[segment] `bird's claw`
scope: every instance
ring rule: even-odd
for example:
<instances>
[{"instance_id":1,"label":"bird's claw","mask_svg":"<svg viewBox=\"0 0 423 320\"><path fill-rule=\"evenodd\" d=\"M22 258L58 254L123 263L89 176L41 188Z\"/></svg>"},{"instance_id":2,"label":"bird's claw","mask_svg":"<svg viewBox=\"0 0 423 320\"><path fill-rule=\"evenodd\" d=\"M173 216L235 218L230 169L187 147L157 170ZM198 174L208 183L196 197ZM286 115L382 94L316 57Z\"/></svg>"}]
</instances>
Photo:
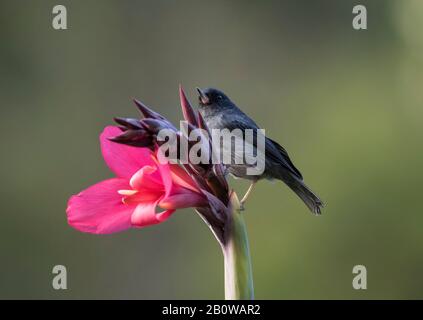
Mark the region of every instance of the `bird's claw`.
<instances>
[{"instance_id":1,"label":"bird's claw","mask_svg":"<svg viewBox=\"0 0 423 320\"><path fill-rule=\"evenodd\" d=\"M238 211L243 212L245 209L243 201L242 203L241 201Z\"/></svg>"}]
</instances>

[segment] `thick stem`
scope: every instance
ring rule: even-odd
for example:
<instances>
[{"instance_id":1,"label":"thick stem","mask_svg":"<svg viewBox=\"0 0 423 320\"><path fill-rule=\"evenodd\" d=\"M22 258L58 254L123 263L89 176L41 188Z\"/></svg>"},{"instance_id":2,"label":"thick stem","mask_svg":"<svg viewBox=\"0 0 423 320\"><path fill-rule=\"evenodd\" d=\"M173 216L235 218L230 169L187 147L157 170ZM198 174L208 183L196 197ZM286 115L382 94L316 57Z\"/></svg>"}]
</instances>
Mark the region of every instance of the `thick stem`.
<instances>
[{"instance_id":1,"label":"thick stem","mask_svg":"<svg viewBox=\"0 0 423 320\"><path fill-rule=\"evenodd\" d=\"M239 211L239 203L234 192L231 198L231 218L228 227L225 231L225 242L222 247L224 257L225 277L225 300L250 300L254 299L254 294L251 261L247 232L245 223L242 215Z\"/></svg>"}]
</instances>

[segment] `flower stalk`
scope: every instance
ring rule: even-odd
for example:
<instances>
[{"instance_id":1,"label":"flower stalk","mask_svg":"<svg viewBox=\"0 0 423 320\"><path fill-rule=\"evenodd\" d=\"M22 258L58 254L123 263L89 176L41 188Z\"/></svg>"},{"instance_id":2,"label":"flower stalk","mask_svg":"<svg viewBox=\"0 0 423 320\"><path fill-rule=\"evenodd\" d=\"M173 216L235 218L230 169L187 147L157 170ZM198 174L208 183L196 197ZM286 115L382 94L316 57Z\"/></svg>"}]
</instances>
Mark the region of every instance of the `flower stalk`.
<instances>
[{"instance_id":1,"label":"flower stalk","mask_svg":"<svg viewBox=\"0 0 423 320\"><path fill-rule=\"evenodd\" d=\"M225 243L222 244L222 248L224 259L225 281L225 300L250 300L254 299L254 294L252 268L247 231L244 219L240 209L239 202L235 192L232 192L230 200L229 210L230 215L225 235Z\"/></svg>"}]
</instances>

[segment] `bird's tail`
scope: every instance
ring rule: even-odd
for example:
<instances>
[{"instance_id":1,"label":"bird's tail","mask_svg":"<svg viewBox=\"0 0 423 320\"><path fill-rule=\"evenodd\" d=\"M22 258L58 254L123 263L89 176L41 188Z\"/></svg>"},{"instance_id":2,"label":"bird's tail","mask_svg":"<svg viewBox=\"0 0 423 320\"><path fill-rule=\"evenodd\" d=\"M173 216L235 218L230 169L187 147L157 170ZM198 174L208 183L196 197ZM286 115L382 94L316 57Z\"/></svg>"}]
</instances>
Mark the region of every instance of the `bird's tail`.
<instances>
[{"instance_id":1,"label":"bird's tail","mask_svg":"<svg viewBox=\"0 0 423 320\"><path fill-rule=\"evenodd\" d=\"M313 214L319 215L321 214L321 210L324 206L324 204L321 199L310 190L302 181L295 179L286 184L297 194L310 210Z\"/></svg>"}]
</instances>

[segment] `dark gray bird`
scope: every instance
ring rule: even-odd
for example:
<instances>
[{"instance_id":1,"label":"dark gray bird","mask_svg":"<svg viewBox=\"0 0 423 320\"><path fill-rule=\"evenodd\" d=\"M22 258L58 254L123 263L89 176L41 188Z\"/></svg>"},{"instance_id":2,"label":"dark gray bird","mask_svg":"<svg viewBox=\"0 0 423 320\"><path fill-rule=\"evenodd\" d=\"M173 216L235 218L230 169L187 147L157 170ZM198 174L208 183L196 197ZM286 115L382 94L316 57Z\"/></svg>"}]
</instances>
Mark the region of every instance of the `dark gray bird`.
<instances>
[{"instance_id":1,"label":"dark gray bird","mask_svg":"<svg viewBox=\"0 0 423 320\"><path fill-rule=\"evenodd\" d=\"M275 141L269 138L265 137L265 169L263 173L259 175L250 175L246 173L247 164L236 164L233 156L230 165L226 165L229 172L236 177L251 180L251 185L241 201L242 208L257 181L263 179L278 179L284 182L290 189L294 191L314 214L320 214L324 203L304 184L302 175L289 158L287 151ZM259 128L256 123L236 106L222 91L212 88L203 89L197 88L199 95L199 110L209 129L227 129L231 131L235 129L240 129L243 133L247 129L253 129L255 133ZM257 144L257 140L254 140L254 148Z\"/></svg>"}]
</instances>

